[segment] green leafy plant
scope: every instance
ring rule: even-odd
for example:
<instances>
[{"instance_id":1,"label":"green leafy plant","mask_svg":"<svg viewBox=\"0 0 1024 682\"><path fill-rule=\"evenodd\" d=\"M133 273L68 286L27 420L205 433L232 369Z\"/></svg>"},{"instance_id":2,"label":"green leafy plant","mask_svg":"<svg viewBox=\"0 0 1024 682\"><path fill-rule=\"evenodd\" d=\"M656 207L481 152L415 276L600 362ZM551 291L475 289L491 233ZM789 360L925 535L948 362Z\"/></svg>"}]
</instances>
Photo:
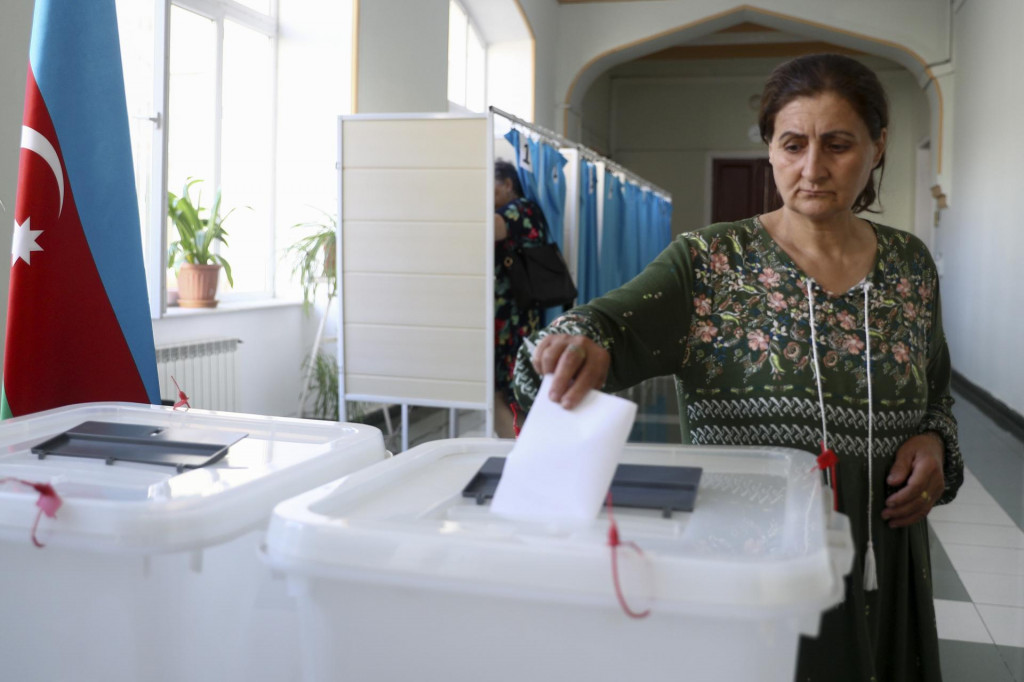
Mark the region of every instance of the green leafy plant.
<instances>
[{"instance_id":1,"label":"green leafy plant","mask_svg":"<svg viewBox=\"0 0 1024 682\"><path fill-rule=\"evenodd\" d=\"M213 250L214 243L219 242L226 247L228 234L223 225L235 208L220 216L221 198L221 190L216 191L212 205L208 210L201 205L202 196L200 191L194 202L190 194L192 187L203 180L189 177L180 196L168 191L168 214L177 228L179 239L168 244L168 268L178 269L184 263L199 265L218 264L222 266L229 285L233 287L233 279L230 265L224 257Z\"/></svg>"},{"instance_id":2,"label":"green leafy plant","mask_svg":"<svg viewBox=\"0 0 1024 682\"><path fill-rule=\"evenodd\" d=\"M313 355L306 358L305 366L312 371L310 377L310 387L315 397L312 409L312 416L317 419L337 421L339 417L339 372L336 358L332 354L318 351Z\"/></svg>"},{"instance_id":3,"label":"green leafy plant","mask_svg":"<svg viewBox=\"0 0 1024 682\"><path fill-rule=\"evenodd\" d=\"M313 232L301 238L288 247L288 252L294 259L292 274L297 276L303 290L303 306L306 311L314 299L320 286L324 285L329 299L333 299L337 293L336 247L337 221L333 215L320 211L324 217L320 220L303 222L293 225L293 229L306 229L313 228Z\"/></svg>"}]
</instances>

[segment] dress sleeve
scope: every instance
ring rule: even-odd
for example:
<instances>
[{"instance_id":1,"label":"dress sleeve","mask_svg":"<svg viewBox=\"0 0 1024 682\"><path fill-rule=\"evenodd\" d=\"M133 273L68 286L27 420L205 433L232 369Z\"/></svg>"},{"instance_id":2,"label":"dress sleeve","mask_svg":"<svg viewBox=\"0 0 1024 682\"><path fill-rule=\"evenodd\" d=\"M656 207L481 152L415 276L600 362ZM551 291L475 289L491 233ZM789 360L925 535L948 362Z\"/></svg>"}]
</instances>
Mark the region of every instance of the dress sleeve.
<instances>
[{"instance_id":1,"label":"dress sleeve","mask_svg":"<svg viewBox=\"0 0 1024 682\"><path fill-rule=\"evenodd\" d=\"M944 467L945 489L937 504L944 504L953 500L963 481L964 464L959 444L957 422L952 412L953 399L950 390L951 376L952 372L949 352L941 321L941 308L936 277L932 332L927 369L928 403L924 417L919 426L919 433L930 431L939 434L945 445Z\"/></svg>"},{"instance_id":2,"label":"dress sleeve","mask_svg":"<svg viewBox=\"0 0 1024 682\"><path fill-rule=\"evenodd\" d=\"M671 244L632 281L586 304L568 311L536 334L532 340L536 342L550 334L584 335L606 348L611 353L611 367L603 390L611 392L619 391L649 378L673 373L680 367L685 350L694 305L692 298L694 267L688 243L683 237ZM513 381L517 401L527 411L532 405L541 381L531 362L531 350L524 343L519 350Z\"/></svg>"}]
</instances>

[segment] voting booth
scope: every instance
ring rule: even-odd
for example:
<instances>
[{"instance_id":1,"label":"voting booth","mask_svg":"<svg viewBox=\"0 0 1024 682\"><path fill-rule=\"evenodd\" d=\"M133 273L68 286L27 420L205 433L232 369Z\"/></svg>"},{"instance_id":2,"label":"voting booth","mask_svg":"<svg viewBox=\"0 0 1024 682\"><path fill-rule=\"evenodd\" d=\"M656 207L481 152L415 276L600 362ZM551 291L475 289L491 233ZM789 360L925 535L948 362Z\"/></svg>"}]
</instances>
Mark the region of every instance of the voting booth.
<instances>
[{"instance_id":1,"label":"voting booth","mask_svg":"<svg viewBox=\"0 0 1024 682\"><path fill-rule=\"evenodd\" d=\"M380 431L366 426L210 412L123 403L95 403L61 408L4 421L0 435L0 678L25 682L61 680L80 682L280 681L300 678L296 610L287 596L283 580L274 580L258 555L272 507L280 501L387 458Z\"/></svg>"},{"instance_id":2,"label":"voting booth","mask_svg":"<svg viewBox=\"0 0 1024 682\"><path fill-rule=\"evenodd\" d=\"M816 636L822 612L841 601L853 554L847 519L831 511L831 498L807 453L781 448L625 446L619 465L698 468L701 472L693 512L613 506L620 537L637 548L619 547L618 580L624 598L634 610L650 609L647 618L631 618L615 598L607 511L584 525L509 520L491 512L486 496L479 494L480 476L495 472L484 465L509 454L515 442L478 439L451 439L431 442L278 505L267 533L266 560L285 575L299 608L305 680L427 679L432 680L749 680L791 682L800 635Z\"/></svg>"}]
</instances>

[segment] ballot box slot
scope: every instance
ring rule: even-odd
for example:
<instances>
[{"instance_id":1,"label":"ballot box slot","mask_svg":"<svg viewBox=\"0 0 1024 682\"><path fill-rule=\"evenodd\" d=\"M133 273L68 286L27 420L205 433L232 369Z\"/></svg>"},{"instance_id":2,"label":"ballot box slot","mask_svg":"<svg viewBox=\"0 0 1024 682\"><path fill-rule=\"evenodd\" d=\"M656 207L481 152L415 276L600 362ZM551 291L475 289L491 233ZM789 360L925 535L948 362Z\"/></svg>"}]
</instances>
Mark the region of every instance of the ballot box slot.
<instances>
[{"instance_id":1,"label":"ballot box slot","mask_svg":"<svg viewBox=\"0 0 1024 682\"><path fill-rule=\"evenodd\" d=\"M686 467L632 464L618 464L610 488L614 506L621 507L661 510L663 517L670 518L673 511L693 512L702 469L698 467ZM462 491L463 497L474 499L479 506L485 504L494 496L504 468L506 457L489 457Z\"/></svg>"}]
</instances>

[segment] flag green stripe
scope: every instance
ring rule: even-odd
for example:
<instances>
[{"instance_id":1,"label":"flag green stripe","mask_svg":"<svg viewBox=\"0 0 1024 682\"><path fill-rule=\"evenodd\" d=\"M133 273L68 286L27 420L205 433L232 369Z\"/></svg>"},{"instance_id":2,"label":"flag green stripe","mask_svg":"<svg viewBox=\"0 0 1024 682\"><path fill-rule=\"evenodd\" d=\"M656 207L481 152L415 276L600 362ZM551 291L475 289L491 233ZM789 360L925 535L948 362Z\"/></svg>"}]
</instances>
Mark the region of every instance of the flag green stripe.
<instances>
[{"instance_id":1,"label":"flag green stripe","mask_svg":"<svg viewBox=\"0 0 1024 682\"><path fill-rule=\"evenodd\" d=\"M13 415L8 404L6 397L5 387L0 383L0 420L11 418Z\"/></svg>"}]
</instances>

